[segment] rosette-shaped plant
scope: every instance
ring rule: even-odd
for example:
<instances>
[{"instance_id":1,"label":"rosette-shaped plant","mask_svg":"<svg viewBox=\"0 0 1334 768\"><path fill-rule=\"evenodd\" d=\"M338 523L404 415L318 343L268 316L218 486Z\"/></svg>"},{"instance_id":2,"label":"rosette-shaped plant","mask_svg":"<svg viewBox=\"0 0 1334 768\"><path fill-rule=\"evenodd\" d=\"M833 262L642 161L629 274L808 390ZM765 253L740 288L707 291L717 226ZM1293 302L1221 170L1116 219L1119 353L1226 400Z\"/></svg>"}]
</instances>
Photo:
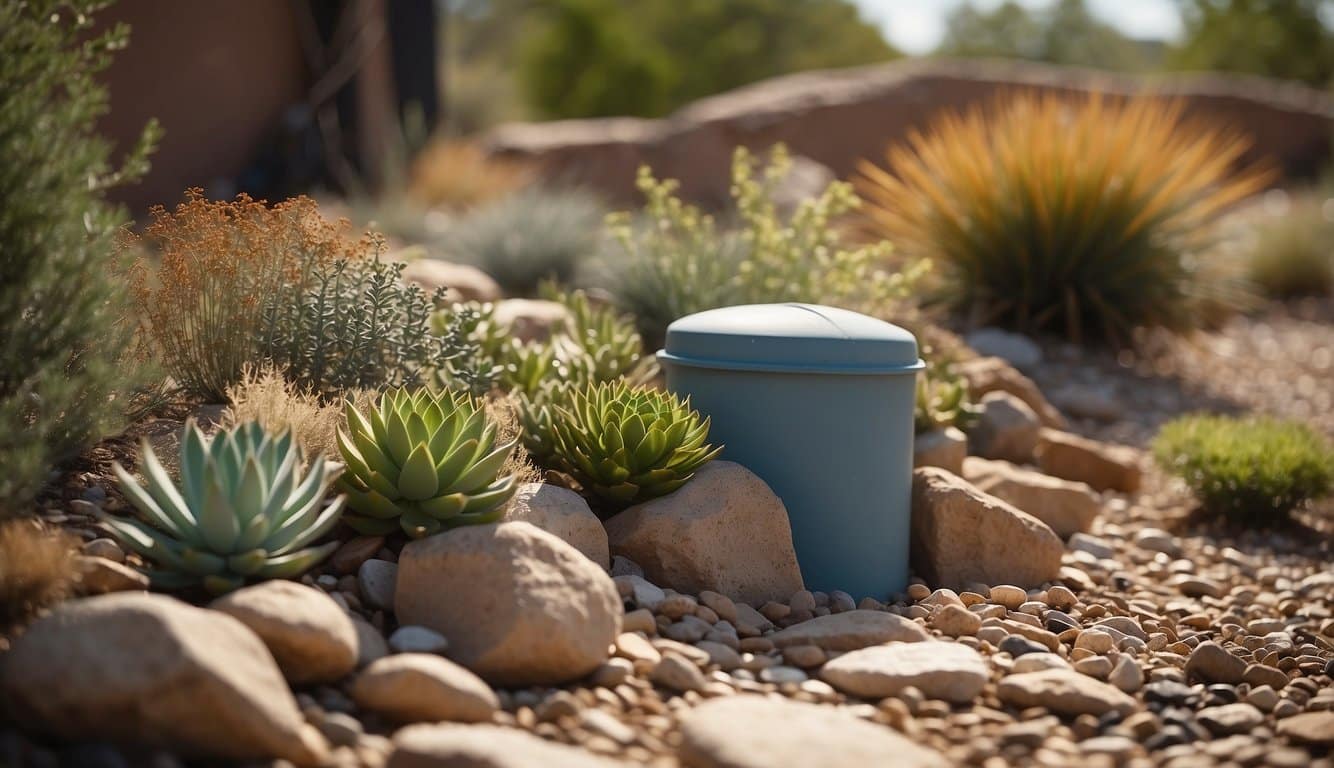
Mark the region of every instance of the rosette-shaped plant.
<instances>
[{"instance_id":1,"label":"rosette-shaped plant","mask_svg":"<svg viewBox=\"0 0 1334 768\"><path fill-rule=\"evenodd\" d=\"M345 497L340 496L326 506L323 501L340 468L318 456L303 473L298 449L289 430L277 435L269 434L254 420L207 438L191 420L184 429L180 449L180 486L175 485L146 440L142 446L142 470L148 483L142 487L118 462L113 468L122 490L143 521L102 514L101 521L117 540L158 567L149 574L156 586L172 589L200 584L211 593L221 594L242 586L248 580L296 577L335 551L339 542L308 546L332 528L342 513Z\"/></svg>"},{"instance_id":2,"label":"rosette-shaped plant","mask_svg":"<svg viewBox=\"0 0 1334 768\"><path fill-rule=\"evenodd\" d=\"M655 362L650 358L644 359L642 338L631 323L610 307L593 305L583 291L576 291L568 295L558 294L557 298L567 306L569 314L565 327L565 334L555 337L559 355L568 368L573 379L580 382L602 382L624 377L648 378L643 371L644 366Z\"/></svg>"},{"instance_id":3,"label":"rosette-shaped plant","mask_svg":"<svg viewBox=\"0 0 1334 768\"><path fill-rule=\"evenodd\" d=\"M547 380L532 394L520 392L517 399L522 444L534 461L544 467L553 467L557 438L554 425L559 404L568 404L571 385L557 380Z\"/></svg>"},{"instance_id":4,"label":"rosette-shaped plant","mask_svg":"<svg viewBox=\"0 0 1334 768\"><path fill-rule=\"evenodd\" d=\"M468 394L444 392L437 395L424 388L412 392L402 388L382 394L377 406L364 415L349 403L346 409L349 431L339 431L338 441L347 469L338 483L349 496L347 522L360 533L383 535L398 527L416 539L456 526L497 521L516 486L516 475L498 476L517 440L497 445L497 427L489 421L481 405Z\"/></svg>"},{"instance_id":5,"label":"rosette-shaped plant","mask_svg":"<svg viewBox=\"0 0 1334 768\"><path fill-rule=\"evenodd\" d=\"M571 394L568 406L554 406L555 461L588 492L606 501L610 507L619 508L672 492L685 484L699 467L716 457L723 448L706 445L710 422L673 394L654 389L629 387L622 381L596 384Z\"/></svg>"}]
</instances>

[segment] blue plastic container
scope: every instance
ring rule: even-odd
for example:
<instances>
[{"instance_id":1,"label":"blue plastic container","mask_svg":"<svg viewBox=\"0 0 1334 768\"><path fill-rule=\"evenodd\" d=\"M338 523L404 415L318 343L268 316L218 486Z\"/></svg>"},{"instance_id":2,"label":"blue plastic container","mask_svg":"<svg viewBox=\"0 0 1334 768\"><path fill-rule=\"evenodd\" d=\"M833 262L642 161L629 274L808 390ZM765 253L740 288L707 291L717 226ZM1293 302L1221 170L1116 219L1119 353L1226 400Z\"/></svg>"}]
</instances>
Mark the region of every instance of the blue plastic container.
<instances>
[{"instance_id":1,"label":"blue plastic container","mask_svg":"<svg viewBox=\"0 0 1334 768\"><path fill-rule=\"evenodd\" d=\"M788 511L797 556L807 588L822 591L843 590L858 598L870 596L880 599L906 589L908 572L915 374L923 368L914 336L902 328L855 312L823 306L792 303L727 307L686 316L669 325L664 349L658 353L669 389L691 399L692 406L712 419L710 442L725 444L723 458L740 463L761 477L781 497Z\"/></svg>"}]
</instances>

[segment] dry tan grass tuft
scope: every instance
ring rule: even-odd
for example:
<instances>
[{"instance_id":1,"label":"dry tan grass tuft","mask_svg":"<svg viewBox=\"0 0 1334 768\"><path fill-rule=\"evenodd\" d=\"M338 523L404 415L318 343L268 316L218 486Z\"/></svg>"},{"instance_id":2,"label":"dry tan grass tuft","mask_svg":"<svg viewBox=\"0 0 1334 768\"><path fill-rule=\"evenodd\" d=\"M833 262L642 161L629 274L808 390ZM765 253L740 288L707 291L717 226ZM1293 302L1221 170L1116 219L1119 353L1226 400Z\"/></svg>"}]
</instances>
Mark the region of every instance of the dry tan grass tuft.
<instances>
[{"instance_id":1,"label":"dry tan grass tuft","mask_svg":"<svg viewBox=\"0 0 1334 768\"><path fill-rule=\"evenodd\" d=\"M502 198L529 184L535 176L530 165L516 160L490 157L475 142L445 139L433 142L423 149L414 163L408 192L412 198L424 204L452 209L466 209Z\"/></svg>"},{"instance_id":2,"label":"dry tan grass tuft","mask_svg":"<svg viewBox=\"0 0 1334 768\"><path fill-rule=\"evenodd\" d=\"M0 633L18 626L45 608L55 604L72 594L79 580L74 538L63 532L50 530L33 520L16 519L0 524Z\"/></svg>"},{"instance_id":3,"label":"dry tan grass tuft","mask_svg":"<svg viewBox=\"0 0 1334 768\"><path fill-rule=\"evenodd\" d=\"M511 396L489 398L486 403L487 416L497 426L498 440L506 442L517 438L522 428L518 416L517 405ZM542 477L523 445L519 441L500 471L500 476L516 475L519 483L542 482Z\"/></svg>"},{"instance_id":4,"label":"dry tan grass tuft","mask_svg":"<svg viewBox=\"0 0 1334 768\"><path fill-rule=\"evenodd\" d=\"M340 455L336 440L336 432L345 422L342 402L326 403L313 393L299 390L272 367L248 368L240 381L227 389L228 407L222 416L222 426L228 428L249 420L256 420L268 430L277 432L290 427L306 461L319 454L336 461ZM347 394L359 410L369 408L373 393L362 390Z\"/></svg>"}]
</instances>

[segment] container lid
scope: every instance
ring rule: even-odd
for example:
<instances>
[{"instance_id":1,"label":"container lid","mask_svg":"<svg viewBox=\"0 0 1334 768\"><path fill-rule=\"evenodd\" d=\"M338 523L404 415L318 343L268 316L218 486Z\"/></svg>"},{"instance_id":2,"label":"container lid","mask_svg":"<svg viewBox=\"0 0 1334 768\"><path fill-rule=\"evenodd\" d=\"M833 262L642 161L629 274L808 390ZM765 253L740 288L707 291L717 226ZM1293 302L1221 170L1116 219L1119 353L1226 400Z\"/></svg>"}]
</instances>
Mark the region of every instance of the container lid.
<instances>
[{"instance_id":1,"label":"container lid","mask_svg":"<svg viewBox=\"0 0 1334 768\"><path fill-rule=\"evenodd\" d=\"M913 372L923 367L913 334L898 326L848 310L811 304L787 303L734 306L705 311L678 319L667 328L665 348L657 354L661 360L674 365L740 370L866 374Z\"/></svg>"}]
</instances>

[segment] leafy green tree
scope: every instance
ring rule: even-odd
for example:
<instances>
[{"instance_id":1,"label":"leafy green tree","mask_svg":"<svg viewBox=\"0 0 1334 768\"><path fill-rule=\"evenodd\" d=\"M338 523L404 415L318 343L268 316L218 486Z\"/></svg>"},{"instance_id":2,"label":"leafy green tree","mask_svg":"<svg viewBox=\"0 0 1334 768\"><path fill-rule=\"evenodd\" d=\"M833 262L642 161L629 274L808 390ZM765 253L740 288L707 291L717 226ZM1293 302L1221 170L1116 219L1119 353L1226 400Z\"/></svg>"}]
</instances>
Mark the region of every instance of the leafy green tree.
<instances>
[{"instance_id":1,"label":"leafy green tree","mask_svg":"<svg viewBox=\"0 0 1334 768\"><path fill-rule=\"evenodd\" d=\"M814 68L851 66L885 60L897 55L873 25L861 19L850 0L542 0L534 4L542 18L520 44L520 75L522 88L532 106L551 117L586 117L616 115L659 116L692 100L780 74Z\"/></svg>"},{"instance_id":2,"label":"leafy green tree","mask_svg":"<svg viewBox=\"0 0 1334 768\"><path fill-rule=\"evenodd\" d=\"M118 168L111 165L109 143L95 134L95 121L107 110L107 92L94 78L109 62L111 52L124 45L128 31L121 26L99 35L91 34L92 14L106 4L97 0L30 0L0 3L0 468L0 513L19 509L40 489L51 466L100 436L112 411L111 395L122 380L116 361L127 340L117 331L120 307L116 281L109 276L116 231L127 217L105 201L105 190L141 175L157 132L152 125Z\"/></svg>"},{"instance_id":3,"label":"leafy green tree","mask_svg":"<svg viewBox=\"0 0 1334 768\"><path fill-rule=\"evenodd\" d=\"M1179 0L1185 26L1184 42L1173 54L1171 64L1178 68L1218 70L1305 81L1318 87L1334 85L1334 11L1327 0ZM1322 19L1321 7L1327 10Z\"/></svg>"},{"instance_id":4,"label":"leafy green tree","mask_svg":"<svg viewBox=\"0 0 1334 768\"><path fill-rule=\"evenodd\" d=\"M1131 39L1090 14L1085 0L1059 0L1050 7L1030 11L1012 0L1008 0L990 12L982 11L969 4L960 5L948 18L945 37L936 53L942 56L1015 58L1059 64L1129 71L1148 69L1156 65L1161 57L1161 45Z\"/></svg>"}]
</instances>

